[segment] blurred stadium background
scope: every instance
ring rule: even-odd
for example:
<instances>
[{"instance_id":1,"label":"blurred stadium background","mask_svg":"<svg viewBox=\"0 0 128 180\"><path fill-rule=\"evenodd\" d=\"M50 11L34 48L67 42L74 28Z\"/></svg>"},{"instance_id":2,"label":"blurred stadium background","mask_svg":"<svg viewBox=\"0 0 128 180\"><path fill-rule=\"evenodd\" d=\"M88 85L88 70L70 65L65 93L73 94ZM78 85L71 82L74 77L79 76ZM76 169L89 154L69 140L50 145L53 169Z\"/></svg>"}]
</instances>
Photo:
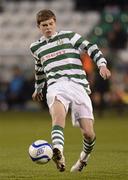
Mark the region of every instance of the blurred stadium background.
<instances>
[{"instance_id":1,"label":"blurred stadium background","mask_svg":"<svg viewBox=\"0 0 128 180\"><path fill-rule=\"evenodd\" d=\"M116 108L121 112L128 106L128 4L127 0L119 0L115 1L99 0L95 1L83 0L21 0L0 0L0 110L4 111L12 109L19 110L40 110L47 103L39 104L33 103L31 99L31 95L34 89L34 60L30 54L29 47L31 43L40 37L36 24L35 16L38 11L45 8L51 9L56 13L57 17L58 30L72 30L79 33L93 43L97 43L104 55L108 61L108 65L112 72L112 78L107 81L103 81L99 76L94 64L90 63L90 60L87 56L81 57L86 59L85 67L88 73L88 77L93 91L91 96L94 106L100 114L105 108Z\"/></svg>"}]
</instances>

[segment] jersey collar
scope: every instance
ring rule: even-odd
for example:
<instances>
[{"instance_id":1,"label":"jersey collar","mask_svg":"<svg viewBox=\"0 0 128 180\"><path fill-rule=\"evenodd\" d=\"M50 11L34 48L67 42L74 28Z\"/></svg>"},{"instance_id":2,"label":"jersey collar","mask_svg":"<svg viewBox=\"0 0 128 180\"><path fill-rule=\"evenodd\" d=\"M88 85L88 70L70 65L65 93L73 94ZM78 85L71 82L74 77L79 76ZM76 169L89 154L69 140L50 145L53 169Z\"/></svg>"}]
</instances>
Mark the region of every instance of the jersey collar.
<instances>
[{"instance_id":1,"label":"jersey collar","mask_svg":"<svg viewBox=\"0 0 128 180\"><path fill-rule=\"evenodd\" d=\"M57 37L58 32L54 32L56 33L49 38L45 38L47 37L43 36L39 39L42 41L46 40L47 43L50 39L53 39L56 35Z\"/></svg>"}]
</instances>

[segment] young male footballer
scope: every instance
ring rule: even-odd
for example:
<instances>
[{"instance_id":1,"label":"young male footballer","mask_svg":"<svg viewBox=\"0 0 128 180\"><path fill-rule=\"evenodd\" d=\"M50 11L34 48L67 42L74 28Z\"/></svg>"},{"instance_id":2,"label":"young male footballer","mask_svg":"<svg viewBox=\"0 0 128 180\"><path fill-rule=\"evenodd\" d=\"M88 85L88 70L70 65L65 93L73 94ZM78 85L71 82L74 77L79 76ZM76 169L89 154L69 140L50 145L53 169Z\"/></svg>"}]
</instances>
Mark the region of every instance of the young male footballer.
<instances>
[{"instance_id":1,"label":"young male footballer","mask_svg":"<svg viewBox=\"0 0 128 180\"><path fill-rule=\"evenodd\" d=\"M79 158L75 164L71 168L71 172L75 172L80 171L86 166L90 155L93 148L95 144L96 137L93 126L94 120L92 105L89 95L91 92L89 87L89 83L86 77L86 73L83 69L82 64L80 57L81 53L85 52L89 55L99 68L99 72L103 79L109 78L111 74L107 66L107 62L103 56L101 52L95 44L92 44L86 40L80 35L74 32L70 31L56 31L56 17L54 13L50 10L45 9L38 12L36 16L37 21L37 25L42 35L39 40L31 44L30 48L31 52L35 59L35 90L32 96L34 101L43 101L42 89L47 81L47 102L52 120L52 126L51 137L53 148L53 160L56 165L58 170L61 172L65 170L64 145L64 135L65 121L67 113L69 108L71 109L72 120L72 124L79 127L82 133L83 139L82 143L83 145Z\"/></svg>"}]
</instances>

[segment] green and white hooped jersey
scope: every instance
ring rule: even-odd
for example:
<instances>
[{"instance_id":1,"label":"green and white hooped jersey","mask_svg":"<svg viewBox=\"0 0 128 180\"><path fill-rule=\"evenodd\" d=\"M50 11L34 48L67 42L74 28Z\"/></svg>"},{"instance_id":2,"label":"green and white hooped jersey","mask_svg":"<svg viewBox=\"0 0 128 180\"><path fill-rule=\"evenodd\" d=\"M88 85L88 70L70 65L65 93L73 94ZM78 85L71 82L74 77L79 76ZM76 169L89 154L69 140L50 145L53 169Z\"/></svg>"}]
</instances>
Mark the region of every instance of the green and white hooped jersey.
<instances>
[{"instance_id":1,"label":"green and white hooped jersey","mask_svg":"<svg viewBox=\"0 0 128 180\"><path fill-rule=\"evenodd\" d=\"M99 67L101 64L105 64L107 63L102 54L99 50L97 46L92 44L86 40L78 34L71 31L60 31L53 36L49 39L44 38L46 37L42 37L37 41L31 44L30 48L31 52L35 59L35 88L37 92L41 92L40 91L44 86L46 80L47 82L48 87L49 86L54 83L59 81L66 80L71 80L82 85L86 88L87 92L90 93L89 84L86 78L86 74L84 70L83 69L82 63L80 59L80 53L83 52L87 52L88 54Z\"/></svg>"}]
</instances>

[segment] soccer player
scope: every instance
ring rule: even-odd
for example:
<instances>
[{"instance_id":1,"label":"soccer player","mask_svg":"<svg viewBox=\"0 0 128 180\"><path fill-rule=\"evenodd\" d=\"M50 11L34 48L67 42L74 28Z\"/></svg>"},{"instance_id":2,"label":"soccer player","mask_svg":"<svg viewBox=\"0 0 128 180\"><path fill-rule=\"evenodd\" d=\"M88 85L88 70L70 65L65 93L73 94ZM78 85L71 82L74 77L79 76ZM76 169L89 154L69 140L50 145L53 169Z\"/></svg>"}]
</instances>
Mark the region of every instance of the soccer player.
<instances>
[{"instance_id":1,"label":"soccer player","mask_svg":"<svg viewBox=\"0 0 128 180\"><path fill-rule=\"evenodd\" d=\"M100 51L97 46L92 44L86 40L80 35L74 32L70 31L56 31L56 17L54 13L50 10L45 9L38 12L36 18L37 22L37 26L42 34L41 38L37 41L31 44L30 48L31 52L35 59L35 90L32 96L34 101L43 101L42 89L47 81L47 102L52 120L52 124L51 137L53 148L53 159L59 171L61 172L65 170L64 145L64 135L65 121L67 113L69 108L71 109L72 118L72 122L74 126L78 126L82 132L83 138L82 142L83 146L78 161L71 167L71 172L81 171L85 165L86 166L91 152L94 146L96 138L93 125L94 121L92 105L89 95L91 93L88 82L86 78L86 74L82 67L82 63L80 59L80 54L85 51L91 57L98 67L100 75L105 79L110 78L110 72L107 66L107 62Z\"/></svg>"}]
</instances>

